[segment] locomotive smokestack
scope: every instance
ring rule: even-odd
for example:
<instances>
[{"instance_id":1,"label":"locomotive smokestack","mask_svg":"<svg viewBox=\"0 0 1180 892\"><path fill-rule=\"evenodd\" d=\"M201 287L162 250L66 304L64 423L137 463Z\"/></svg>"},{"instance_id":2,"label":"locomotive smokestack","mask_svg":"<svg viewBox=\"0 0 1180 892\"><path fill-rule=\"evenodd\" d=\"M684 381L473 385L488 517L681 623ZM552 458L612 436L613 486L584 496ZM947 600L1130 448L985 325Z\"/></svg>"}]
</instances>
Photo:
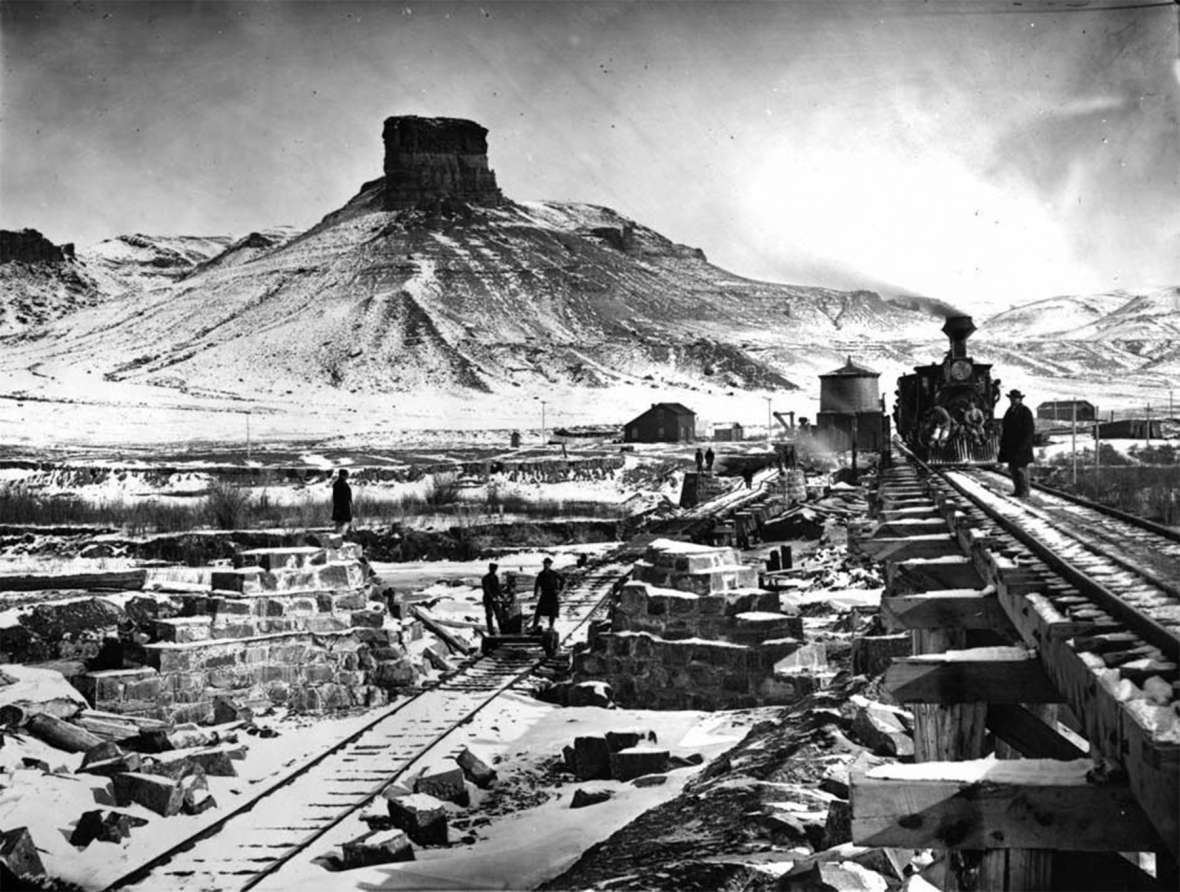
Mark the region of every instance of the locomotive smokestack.
<instances>
[{"instance_id":1,"label":"locomotive smokestack","mask_svg":"<svg viewBox=\"0 0 1180 892\"><path fill-rule=\"evenodd\" d=\"M971 317L964 315L948 316L941 330L947 335L950 341L950 357L955 358L967 357L966 342L969 336L976 330Z\"/></svg>"}]
</instances>

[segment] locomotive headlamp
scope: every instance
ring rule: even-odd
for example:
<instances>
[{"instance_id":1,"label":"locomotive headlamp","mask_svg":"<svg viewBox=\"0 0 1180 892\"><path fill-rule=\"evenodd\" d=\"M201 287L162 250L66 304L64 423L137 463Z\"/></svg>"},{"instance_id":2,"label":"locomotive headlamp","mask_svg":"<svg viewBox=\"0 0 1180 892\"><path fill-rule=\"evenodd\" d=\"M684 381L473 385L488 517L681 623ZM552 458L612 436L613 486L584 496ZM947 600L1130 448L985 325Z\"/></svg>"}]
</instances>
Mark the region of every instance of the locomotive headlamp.
<instances>
[{"instance_id":1,"label":"locomotive headlamp","mask_svg":"<svg viewBox=\"0 0 1180 892\"><path fill-rule=\"evenodd\" d=\"M973 371L973 364L970 360L962 359L957 359L951 363L949 371L951 380L956 381L965 381L971 378Z\"/></svg>"}]
</instances>

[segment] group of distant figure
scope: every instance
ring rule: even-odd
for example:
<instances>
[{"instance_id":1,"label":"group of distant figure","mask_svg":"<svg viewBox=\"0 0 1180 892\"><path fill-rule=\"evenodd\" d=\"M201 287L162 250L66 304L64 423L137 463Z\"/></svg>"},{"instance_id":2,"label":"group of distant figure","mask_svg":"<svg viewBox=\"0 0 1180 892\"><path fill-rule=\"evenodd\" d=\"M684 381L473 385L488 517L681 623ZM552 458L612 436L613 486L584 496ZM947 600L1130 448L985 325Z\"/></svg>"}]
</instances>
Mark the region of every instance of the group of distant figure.
<instances>
[{"instance_id":1,"label":"group of distant figure","mask_svg":"<svg viewBox=\"0 0 1180 892\"><path fill-rule=\"evenodd\" d=\"M695 454L695 462L698 473L704 471L712 471L715 456L713 451L710 446L704 453L699 447Z\"/></svg>"}]
</instances>

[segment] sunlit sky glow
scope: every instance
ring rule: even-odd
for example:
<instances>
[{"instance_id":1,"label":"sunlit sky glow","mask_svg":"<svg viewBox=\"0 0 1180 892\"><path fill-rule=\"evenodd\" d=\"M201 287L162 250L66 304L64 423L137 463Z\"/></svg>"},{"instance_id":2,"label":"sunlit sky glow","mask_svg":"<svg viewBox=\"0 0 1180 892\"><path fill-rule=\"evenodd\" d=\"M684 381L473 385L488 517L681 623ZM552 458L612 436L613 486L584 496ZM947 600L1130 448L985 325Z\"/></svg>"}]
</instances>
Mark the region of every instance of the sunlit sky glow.
<instances>
[{"instance_id":1,"label":"sunlit sky glow","mask_svg":"<svg viewBox=\"0 0 1180 892\"><path fill-rule=\"evenodd\" d=\"M11 3L0 4L0 228L37 227L55 242L89 243L126 232L238 235L274 224L311 225L381 173L381 121L393 113L467 117L488 126L490 162L506 195L518 199L568 199L608 205L677 240L704 248L711 260L744 276L810 284L877 288L929 295L971 309L994 309L1061 292L1180 283L1180 80L1177 7L1121 8L1124 0L939 0L749 3L722 3Z\"/></svg>"}]
</instances>

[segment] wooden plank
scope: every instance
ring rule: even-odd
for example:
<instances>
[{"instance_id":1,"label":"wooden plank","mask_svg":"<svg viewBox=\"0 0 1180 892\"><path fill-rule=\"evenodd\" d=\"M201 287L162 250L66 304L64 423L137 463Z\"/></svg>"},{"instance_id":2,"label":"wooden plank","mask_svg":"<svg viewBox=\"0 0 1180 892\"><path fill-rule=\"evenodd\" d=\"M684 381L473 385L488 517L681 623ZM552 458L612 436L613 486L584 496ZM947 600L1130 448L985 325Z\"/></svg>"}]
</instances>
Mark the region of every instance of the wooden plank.
<instances>
[{"instance_id":1,"label":"wooden plank","mask_svg":"<svg viewBox=\"0 0 1180 892\"><path fill-rule=\"evenodd\" d=\"M1007 616L995 596L976 589L959 589L928 592L924 594L890 595L882 598L881 604L882 614L891 628L920 629L947 628L1005 630L1009 625Z\"/></svg>"},{"instance_id":2,"label":"wooden plank","mask_svg":"<svg viewBox=\"0 0 1180 892\"><path fill-rule=\"evenodd\" d=\"M899 702L908 703L916 702L945 704L978 701L993 703L1032 703L1057 702L1062 699L1035 657L1025 656L1002 658L987 656L989 652L1012 649L981 648L973 650L949 652L954 656L932 655L896 660L886 672L884 685ZM981 654L978 658L971 658L972 653Z\"/></svg>"},{"instance_id":3,"label":"wooden plank","mask_svg":"<svg viewBox=\"0 0 1180 892\"><path fill-rule=\"evenodd\" d=\"M453 633L448 630L434 618L419 607L415 606L411 608L411 613L428 629L439 638L454 652L464 655L471 653L474 648Z\"/></svg>"},{"instance_id":4,"label":"wooden plank","mask_svg":"<svg viewBox=\"0 0 1180 892\"><path fill-rule=\"evenodd\" d=\"M892 538L905 537L913 535L928 535L945 534L947 530L945 522L938 518L905 520L895 520L882 522L873 532L873 538Z\"/></svg>"},{"instance_id":5,"label":"wooden plank","mask_svg":"<svg viewBox=\"0 0 1180 892\"><path fill-rule=\"evenodd\" d=\"M856 845L917 848L984 849L1051 849L1071 851L1137 851L1150 844L1155 832L1127 786L1122 784L1091 784L1087 779L1091 761L1057 762L1049 760L984 760L961 762L933 762L854 769L851 777L852 833Z\"/></svg>"},{"instance_id":6,"label":"wooden plank","mask_svg":"<svg viewBox=\"0 0 1180 892\"><path fill-rule=\"evenodd\" d=\"M873 538L859 542L861 551L866 555L880 562L892 561L897 562L919 559L926 559L960 555L961 551L956 541L947 532L934 535L922 535L893 538Z\"/></svg>"},{"instance_id":7,"label":"wooden plank","mask_svg":"<svg viewBox=\"0 0 1180 892\"><path fill-rule=\"evenodd\" d=\"M1066 761L1085 758L1086 753L1031 712L1019 705L993 703L988 706L986 718L987 727L998 737L1010 744L1023 755L1030 758L1043 758Z\"/></svg>"},{"instance_id":8,"label":"wooden plank","mask_svg":"<svg viewBox=\"0 0 1180 892\"><path fill-rule=\"evenodd\" d=\"M119 591L142 590L146 579L146 569L135 570L63 575L0 575L0 591L34 591L64 589L71 589L91 591Z\"/></svg>"},{"instance_id":9,"label":"wooden plank","mask_svg":"<svg viewBox=\"0 0 1180 892\"><path fill-rule=\"evenodd\" d=\"M886 565L886 590L890 595L897 594L923 593L928 591L954 589L976 589L984 587L983 580L967 558L951 556L946 558L893 562Z\"/></svg>"}]
</instances>

